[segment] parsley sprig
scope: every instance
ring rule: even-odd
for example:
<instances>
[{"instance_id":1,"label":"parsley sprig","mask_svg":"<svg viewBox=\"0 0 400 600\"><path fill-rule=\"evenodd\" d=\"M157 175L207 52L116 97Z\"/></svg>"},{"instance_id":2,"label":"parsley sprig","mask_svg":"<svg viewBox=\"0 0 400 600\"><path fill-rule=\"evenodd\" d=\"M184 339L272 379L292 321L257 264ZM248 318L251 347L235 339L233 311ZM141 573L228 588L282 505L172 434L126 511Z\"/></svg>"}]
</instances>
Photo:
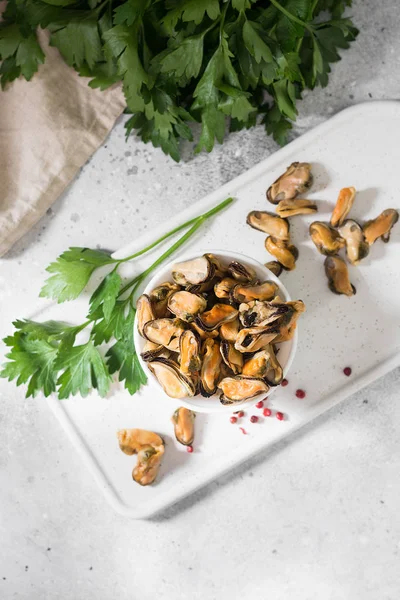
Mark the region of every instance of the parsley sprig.
<instances>
[{"instance_id":1,"label":"parsley sprig","mask_svg":"<svg viewBox=\"0 0 400 600\"><path fill-rule=\"evenodd\" d=\"M45 59L36 36L37 27L47 28L50 33L50 43L58 48L65 61L82 75L91 77L89 85L103 90L121 80L128 110L132 115L126 123L127 135L134 131L146 142L150 142L176 160L180 158L179 141L194 139L190 122L201 122L201 132L194 151L211 151L216 141L222 142L227 129L233 131L254 126L260 114L267 132L281 144L285 143L297 113L296 105L304 89L327 85L332 63L340 60L339 50L348 48L358 33L351 20L343 17L346 7L351 6L352 0L104 0L9 0L0 25L0 78L3 87L21 75L29 81Z\"/></svg>"},{"instance_id":2,"label":"parsley sprig","mask_svg":"<svg viewBox=\"0 0 400 600\"><path fill-rule=\"evenodd\" d=\"M127 257L117 259L104 251L78 247L71 247L46 268L50 274L41 291L39 296L52 299L60 303L77 298L85 289L94 271L102 267L112 267L90 297L87 319L79 326L57 321L36 322L31 320L18 320L13 323L16 332L3 340L10 349L6 356L8 361L0 372L1 377L15 381L17 386L27 384L27 398L42 392L46 397L55 392L60 400L78 394L85 396L94 388L102 396L107 395L114 373L132 396L146 381L146 377L139 363L134 344L135 294L145 278L184 244L205 222L228 206L234 199L229 198L207 212L176 227L149 245ZM186 228L186 231L144 271L125 283L118 272L119 266L144 254ZM87 342L76 344L77 335L85 331ZM105 353L99 351L99 346L111 343Z\"/></svg>"}]
</instances>

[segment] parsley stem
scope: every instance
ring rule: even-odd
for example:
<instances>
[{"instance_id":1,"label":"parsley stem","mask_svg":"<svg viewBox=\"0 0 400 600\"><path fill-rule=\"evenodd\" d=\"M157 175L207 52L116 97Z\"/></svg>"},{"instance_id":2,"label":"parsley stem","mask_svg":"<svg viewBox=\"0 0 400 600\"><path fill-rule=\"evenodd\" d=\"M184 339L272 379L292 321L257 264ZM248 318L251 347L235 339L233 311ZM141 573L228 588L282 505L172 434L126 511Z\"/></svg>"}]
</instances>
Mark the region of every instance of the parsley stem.
<instances>
[{"instance_id":1,"label":"parsley stem","mask_svg":"<svg viewBox=\"0 0 400 600\"><path fill-rule=\"evenodd\" d=\"M234 201L231 197L225 200L215 207L203 214L195 218L188 221L171 232L159 239L161 241L185 227L192 225L190 229L181 237L167 250L159 257L144 271L126 284L120 291L118 297L122 295L130 288L134 285L135 286L131 293L131 297L141 281L146 277L167 258L172 254L190 238L195 232L206 220L219 212Z\"/></svg>"},{"instance_id":2,"label":"parsley stem","mask_svg":"<svg viewBox=\"0 0 400 600\"><path fill-rule=\"evenodd\" d=\"M178 226L172 230L165 234L155 241L141 250L129 256L122 259L115 259L115 262L121 263L126 262L144 254L152 249L156 246L176 233L190 226L194 223L200 218L206 219L215 214L230 204L233 200L232 198L228 198L217 206L212 209L206 213L197 217L193 218Z\"/></svg>"},{"instance_id":3,"label":"parsley stem","mask_svg":"<svg viewBox=\"0 0 400 600\"><path fill-rule=\"evenodd\" d=\"M305 22L300 19L294 15L282 6L278 1L279 0L270 0L271 3L279 10L289 19L293 21L306 28L306 29L312 33L313 32L313 28Z\"/></svg>"},{"instance_id":4,"label":"parsley stem","mask_svg":"<svg viewBox=\"0 0 400 600\"><path fill-rule=\"evenodd\" d=\"M167 239L176 233L189 226L196 221L198 217L196 217L180 225L164 235L152 243L141 250L125 258L121 259L116 259L116 262L123 263L134 259L144 254L152 249L163 241Z\"/></svg>"}]
</instances>

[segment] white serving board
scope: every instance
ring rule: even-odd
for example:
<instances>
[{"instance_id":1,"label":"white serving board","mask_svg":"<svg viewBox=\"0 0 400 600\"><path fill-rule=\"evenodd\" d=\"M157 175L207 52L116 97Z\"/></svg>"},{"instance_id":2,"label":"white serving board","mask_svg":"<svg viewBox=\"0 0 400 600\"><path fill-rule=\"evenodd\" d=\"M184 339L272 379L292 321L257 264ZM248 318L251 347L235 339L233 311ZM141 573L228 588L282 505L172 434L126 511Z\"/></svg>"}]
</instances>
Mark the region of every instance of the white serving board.
<instances>
[{"instance_id":1,"label":"white serving board","mask_svg":"<svg viewBox=\"0 0 400 600\"><path fill-rule=\"evenodd\" d=\"M299 325L299 344L287 387L278 389L272 396L270 408L286 413L285 422L271 417L251 425L248 416L261 413L256 409L249 410L242 423L249 435L243 435L236 425L229 424L229 415L198 415L196 423L195 453L189 454L175 442L170 418L176 404L149 386L132 397L117 383L107 398L102 399L94 394L85 399L78 397L59 402L55 397L47 399L49 404L110 503L119 513L136 518L147 517L171 505L253 455L267 452L269 447L372 381L400 364L400 223L395 227L389 245L378 241L360 267L350 267L351 282L357 287L357 295L351 298L333 295L328 289L323 269L323 258L312 245L307 234L309 224L315 216L291 218L292 238L300 252L296 270L281 276L292 297L303 299L308 308ZM274 210L265 200L265 190L294 160L312 162L315 183L308 197L317 200L319 207L318 219L327 221L341 187L353 185L359 191L351 217L367 220L388 207L399 208L400 120L400 102L374 102L349 108L301 137L190 208L117 253L126 256L178 224L203 212L229 196L237 199L229 209L212 220L183 248L184 252L210 247L241 252L263 262L271 259L264 248L265 235L246 226L246 214L253 209ZM115 436L118 429L132 427L150 429L158 432L167 440L165 457L156 485L143 488L131 481L131 473L135 459L121 453ZM85 314L87 297L81 301L58 306L48 305L40 314L40 319L63 318L78 323ZM158 250L145 259L126 266L126 274L139 272L159 254ZM300 400L295 397L296 387L307 391L306 399ZM350 378L344 377L342 369L350 365L354 371Z\"/></svg>"}]
</instances>

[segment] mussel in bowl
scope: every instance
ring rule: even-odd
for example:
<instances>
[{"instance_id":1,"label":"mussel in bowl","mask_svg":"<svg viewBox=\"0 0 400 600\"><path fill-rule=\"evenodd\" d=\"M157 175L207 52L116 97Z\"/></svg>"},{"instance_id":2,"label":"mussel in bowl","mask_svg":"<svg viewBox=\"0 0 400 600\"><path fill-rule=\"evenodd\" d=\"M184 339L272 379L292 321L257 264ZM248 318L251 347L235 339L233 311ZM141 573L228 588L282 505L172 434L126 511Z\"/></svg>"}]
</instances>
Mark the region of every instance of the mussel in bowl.
<instances>
[{"instance_id":1,"label":"mussel in bowl","mask_svg":"<svg viewBox=\"0 0 400 600\"><path fill-rule=\"evenodd\" d=\"M225 405L237 405L256 397L262 394L266 394L270 389L268 384L262 379L260 379L239 375L234 377L227 377L221 380L218 386L221 389L220 402Z\"/></svg>"},{"instance_id":2,"label":"mussel in bowl","mask_svg":"<svg viewBox=\"0 0 400 600\"><path fill-rule=\"evenodd\" d=\"M190 285L196 285L201 284L209 280L213 277L215 269L214 265L205 255L194 259L175 264L172 271L172 277L176 283L183 286Z\"/></svg>"},{"instance_id":3,"label":"mussel in bowl","mask_svg":"<svg viewBox=\"0 0 400 600\"><path fill-rule=\"evenodd\" d=\"M294 333L298 316L302 313L300 301L286 302L280 286L273 278L266 280L260 278L260 272L244 261L236 260L225 261L218 255L208 253L200 257L176 263L172 268L173 283L164 283L145 292L139 303L142 317L137 319L138 331L145 340L141 346L141 357L152 374L158 381L166 394L173 398L192 403L191 399L200 394L204 399L193 402L192 407L205 406L211 396L221 395L221 403L229 407L247 401L279 384L282 378L282 368L276 353L275 343L290 340ZM276 240L288 247L291 243Z\"/></svg>"}]
</instances>

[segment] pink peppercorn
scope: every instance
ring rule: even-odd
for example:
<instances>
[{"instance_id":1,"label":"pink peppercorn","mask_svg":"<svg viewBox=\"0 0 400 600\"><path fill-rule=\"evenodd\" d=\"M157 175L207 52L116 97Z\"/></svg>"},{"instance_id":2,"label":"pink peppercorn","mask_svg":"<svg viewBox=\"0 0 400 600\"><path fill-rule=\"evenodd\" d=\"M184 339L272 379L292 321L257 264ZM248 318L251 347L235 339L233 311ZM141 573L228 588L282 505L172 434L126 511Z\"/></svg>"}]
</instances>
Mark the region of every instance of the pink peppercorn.
<instances>
[{"instance_id":1,"label":"pink peppercorn","mask_svg":"<svg viewBox=\"0 0 400 600\"><path fill-rule=\"evenodd\" d=\"M347 367L343 369L343 371L344 375L349 376L351 375L352 371L353 370L349 367Z\"/></svg>"},{"instance_id":2,"label":"pink peppercorn","mask_svg":"<svg viewBox=\"0 0 400 600\"><path fill-rule=\"evenodd\" d=\"M282 412L278 412L277 411L276 416L277 419L282 421L283 419L284 421L284 414Z\"/></svg>"},{"instance_id":3,"label":"pink peppercorn","mask_svg":"<svg viewBox=\"0 0 400 600\"><path fill-rule=\"evenodd\" d=\"M244 411L238 411L237 413L237 417L240 418L242 418L244 415L245 414Z\"/></svg>"},{"instance_id":4,"label":"pink peppercorn","mask_svg":"<svg viewBox=\"0 0 400 600\"><path fill-rule=\"evenodd\" d=\"M230 422L233 424L237 422L237 417L233 416L230 417Z\"/></svg>"},{"instance_id":5,"label":"pink peppercorn","mask_svg":"<svg viewBox=\"0 0 400 600\"><path fill-rule=\"evenodd\" d=\"M189 453L193 453L193 446L190 446L190 445L186 447L187 452Z\"/></svg>"},{"instance_id":6,"label":"pink peppercorn","mask_svg":"<svg viewBox=\"0 0 400 600\"><path fill-rule=\"evenodd\" d=\"M256 408L263 408L264 404L262 400L258 402L257 402L256 406L255 404Z\"/></svg>"},{"instance_id":7,"label":"pink peppercorn","mask_svg":"<svg viewBox=\"0 0 400 600\"><path fill-rule=\"evenodd\" d=\"M296 390L296 397L300 399L304 399L306 395L305 391L301 389L297 389L299 390Z\"/></svg>"},{"instance_id":8,"label":"pink peppercorn","mask_svg":"<svg viewBox=\"0 0 400 600\"><path fill-rule=\"evenodd\" d=\"M259 422L258 421L258 416L254 415L253 414L250 418L250 422L253 423Z\"/></svg>"},{"instance_id":9,"label":"pink peppercorn","mask_svg":"<svg viewBox=\"0 0 400 600\"><path fill-rule=\"evenodd\" d=\"M268 408L264 408L263 413L264 416L267 417L271 416L272 413L270 409Z\"/></svg>"},{"instance_id":10,"label":"pink peppercorn","mask_svg":"<svg viewBox=\"0 0 400 600\"><path fill-rule=\"evenodd\" d=\"M284 378L281 383L282 388L283 387L287 386L289 382L288 381L286 378Z\"/></svg>"}]
</instances>

